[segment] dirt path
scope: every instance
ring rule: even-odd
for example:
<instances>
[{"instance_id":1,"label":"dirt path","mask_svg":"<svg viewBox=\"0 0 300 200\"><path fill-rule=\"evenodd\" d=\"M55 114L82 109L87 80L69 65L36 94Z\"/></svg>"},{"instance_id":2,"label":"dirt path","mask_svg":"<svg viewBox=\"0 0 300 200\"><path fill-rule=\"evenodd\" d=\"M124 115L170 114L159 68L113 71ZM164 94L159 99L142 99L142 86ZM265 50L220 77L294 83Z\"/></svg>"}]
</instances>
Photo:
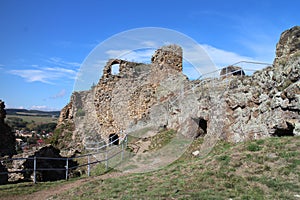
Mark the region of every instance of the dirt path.
<instances>
[{"instance_id":1,"label":"dirt path","mask_svg":"<svg viewBox=\"0 0 300 200\"><path fill-rule=\"evenodd\" d=\"M89 177L81 179L78 180L70 183L68 183L47 189L42 190L28 195L18 196L12 196L4 198L7 200L41 200L50 199L52 196L57 195L58 195L69 190L73 188L79 187L81 185L91 181L98 180L103 180L105 179L118 177L127 175L128 173L117 172L113 172L111 173L105 174L101 176L93 177Z\"/></svg>"}]
</instances>

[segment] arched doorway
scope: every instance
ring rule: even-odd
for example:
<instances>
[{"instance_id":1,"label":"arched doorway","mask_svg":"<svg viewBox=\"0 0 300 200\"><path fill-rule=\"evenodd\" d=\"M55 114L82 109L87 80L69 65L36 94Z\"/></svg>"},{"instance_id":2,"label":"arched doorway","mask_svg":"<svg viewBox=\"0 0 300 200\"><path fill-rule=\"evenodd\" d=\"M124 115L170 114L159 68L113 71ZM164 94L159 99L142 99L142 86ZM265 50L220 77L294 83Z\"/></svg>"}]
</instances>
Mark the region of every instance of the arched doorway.
<instances>
[{"instance_id":1,"label":"arched doorway","mask_svg":"<svg viewBox=\"0 0 300 200\"><path fill-rule=\"evenodd\" d=\"M119 136L116 134L110 134L109 137L109 144L118 145L119 145Z\"/></svg>"},{"instance_id":2,"label":"arched doorway","mask_svg":"<svg viewBox=\"0 0 300 200\"><path fill-rule=\"evenodd\" d=\"M194 119L197 124L198 124L198 128L197 132L195 136L195 138L202 137L204 137L207 133L207 120L203 119L205 118L199 117L201 118L196 118Z\"/></svg>"}]
</instances>

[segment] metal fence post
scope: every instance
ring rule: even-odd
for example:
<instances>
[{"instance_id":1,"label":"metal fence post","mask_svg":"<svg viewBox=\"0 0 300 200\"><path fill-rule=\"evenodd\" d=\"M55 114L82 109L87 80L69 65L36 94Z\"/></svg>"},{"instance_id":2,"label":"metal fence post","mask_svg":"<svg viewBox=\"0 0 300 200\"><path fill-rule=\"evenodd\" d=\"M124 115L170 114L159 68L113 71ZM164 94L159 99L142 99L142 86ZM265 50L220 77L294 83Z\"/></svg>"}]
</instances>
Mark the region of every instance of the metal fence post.
<instances>
[{"instance_id":1,"label":"metal fence post","mask_svg":"<svg viewBox=\"0 0 300 200\"><path fill-rule=\"evenodd\" d=\"M34 179L34 183L36 184L36 156L34 156L34 170L33 168L34 172L33 170Z\"/></svg>"},{"instance_id":2,"label":"metal fence post","mask_svg":"<svg viewBox=\"0 0 300 200\"><path fill-rule=\"evenodd\" d=\"M121 161L123 161L124 153L124 141L123 139L121 146L122 144L121 149L122 147L121 157Z\"/></svg>"},{"instance_id":3,"label":"metal fence post","mask_svg":"<svg viewBox=\"0 0 300 200\"><path fill-rule=\"evenodd\" d=\"M105 154L105 158L106 162L105 161L106 168L106 172L108 169L108 152L106 148Z\"/></svg>"},{"instance_id":4,"label":"metal fence post","mask_svg":"<svg viewBox=\"0 0 300 200\"><path fill-rule=\"evenodd\" d=\"M68 164L68 157L66 160L66 167L65 165L66 170L66 174L65 177L67 181L68 179L68 169L69 171Z\"/></svg>"},{"instance_id":5,"label":"metal fence post","mask_svg":"<svg viewBox=\"0 0 300 200\"><path fill-rule=\"evenodd\" d=\"M88 176L90 176L90 154L88 154L88 167L87 172L88 170Z\"/></svg>"}]
</instances>

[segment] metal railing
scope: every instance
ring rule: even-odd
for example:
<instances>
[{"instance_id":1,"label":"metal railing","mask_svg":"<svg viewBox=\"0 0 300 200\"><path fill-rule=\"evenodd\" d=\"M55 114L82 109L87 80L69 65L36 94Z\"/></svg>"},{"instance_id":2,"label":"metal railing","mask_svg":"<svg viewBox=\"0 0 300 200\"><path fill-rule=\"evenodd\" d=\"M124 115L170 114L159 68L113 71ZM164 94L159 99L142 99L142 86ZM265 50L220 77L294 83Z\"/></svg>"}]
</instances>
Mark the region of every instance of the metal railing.
<instances>
[{"instance_id":1,"label":"metal railing","mask_svg":"<svg viewBox=\"0 0 300 200\"><path fill-rule=\"evenodd\" d=\"M121 140L118 146L115 145L116 140L110 142L98 148L96 153L91 153L83 155L70 158L71 157L64 158L42 157L37 156L25 158L13 158L1 159L0 161L5 167L5 163L9 163L16 160L33 160L33 168L3 172L0 172L0 175L10 174L14 173L18 173L33 172L33 182L37 184L37 172L40 171L65 171L65 179L68 180L69 176L69 172L74 169L87 166L87 175L90 176L91 169L91 165L105 162L105 169L107 172L108 168L109 160L110 160L120 154L121 154L121 161L123 160L124 156L125 147L127 146L127 134L124 134L124 136L123 140ZM38 166L38 161L40 160L60 160L65 161L65 166L60 168L42 168ZM87 158L87 162L81 165L69 166L69 161L72 160L77 159L79 158ZM91 157L95 157L100 154L104 154L106 156L102 159L96 159L96 161L92 161ZM114 148L108 148L111 147L116 147L120 146L121 146L121 150L120 148L119 151L115 152L114 151L112 155L108 154L113 151L111 150Z\"/></svg>"}]
</instances>

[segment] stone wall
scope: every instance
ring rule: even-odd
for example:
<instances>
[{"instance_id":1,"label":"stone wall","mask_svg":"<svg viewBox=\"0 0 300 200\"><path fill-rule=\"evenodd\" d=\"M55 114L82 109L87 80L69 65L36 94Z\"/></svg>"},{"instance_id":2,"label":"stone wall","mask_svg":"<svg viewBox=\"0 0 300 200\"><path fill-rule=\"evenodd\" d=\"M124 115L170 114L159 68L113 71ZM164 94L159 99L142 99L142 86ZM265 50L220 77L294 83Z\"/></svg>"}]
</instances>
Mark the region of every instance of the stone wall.
<instances>
[{"instance_id":1,"label":"stone wall","mask_svg":"<svg viewBox=\"0 0 300 200\"><path fill-rule=\"evenodd\" d=\"M300 43L300 26L296 26L285 31L281 34L280 39L276 46L276 56L275 63L288 61L286 60L290 59L288 58L298 53L299 55Z\"/></svg>"},{"instance_id":2,"label":"stone wall","mask_svg":"<svg viewBox=\"0 0 300 200\"><path fill-rule=\"evenodd\" d=\"M98 121L101 127L100 130L102 136L106 138L111 134L118 133L137 123L140 120L145 120L149 115L151 106L155 104L157 101L155 94L159 84L162 81L173 75L182 75L182 48L175 45L170 45L157 50L152 58L152 64L135 63L117 59L112 59L108 61L103 71L103 75L95 88L95 96L94 103L97 114ZM119 64L119 73L114 75L111 72L111 67L115 64ZM176 66L171 65L173 61L176 62ZM164 64L168 61L168 65Z\"/></svg>"},{"instance_id":3,"label":"stone wall","mask_svg":"<svg viewBox=\"0 0 300 200\"><path fill-rule=\"evenodd\" d=\"M156 134L160 127L176 130L186 136L193 138L201 135L207 139L212 138L222 139L233 142L237 142L273 136L294 135L299 135L300 123L299 115L300 107L300 91L299 87L300 69L299 27L294 27L281 35L276 52L276 58L273 65L259 71L255 72L253 76L234 76L218 79L189 81L182 71L182 49L175 45L160 48L152 55L152 64L135 63L117 59L109 60L103 71L103 75L93 90L81 92L79 98L75 98L76 94L72 95L73 112L72 116L76 116L78 109L75 102L83 102L79 105L88 113L84 118L76 117L75 122L77 135L84 142L88 137L97 141L97 135L102 138L107 138L111 134L117 134L122 130L128 133L138 131L148 134ZM119 64L119 74L112 74L111 67L115 64ZM70 120L70 115L66 112L61 114L65 119ZM89 127L93 128L94 134L87 134ZM200 121L205 124L205 132L201 126ZM68 106L64 111L71 110Z\"/></svg>"},{"instance_id":4,"label":"stone wall","mask_svg":"<svg viewBox=\"0 0 300 200\"><path fill-rule=\"evenodd\" d=\"M169 46L164 46L159 49L155 51L154 55L153 55L151 60L153 64L156 64L160 66L160 67L165 66L170 66L178 71L178 72L182 72L182 62L183 56L182 49L180 46L174 45L167 45Z\"/></svg>"}]
</instances>

